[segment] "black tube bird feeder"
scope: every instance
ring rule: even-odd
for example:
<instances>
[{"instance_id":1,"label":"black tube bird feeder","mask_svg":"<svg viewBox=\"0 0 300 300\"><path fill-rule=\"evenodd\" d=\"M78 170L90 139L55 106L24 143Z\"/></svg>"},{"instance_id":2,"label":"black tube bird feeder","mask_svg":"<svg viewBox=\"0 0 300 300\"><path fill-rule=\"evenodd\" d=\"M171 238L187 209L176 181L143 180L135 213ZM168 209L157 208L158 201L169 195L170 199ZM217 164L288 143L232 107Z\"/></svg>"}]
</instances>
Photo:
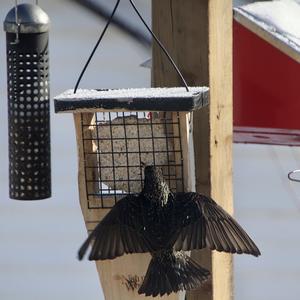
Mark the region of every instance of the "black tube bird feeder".
<instances>
[{"instance_id":1,"label":"black tube bird feeder","mask_svg":"<svg viewBox=\"0 0 300 300\"><path fill-rule=\"evenodd\" d=\"M50 122L49 89L48 33L50 24L48 16L38 5L30 4L21 4L17 5L9 11L4 22L4 29L6 33L7 55L8 110L9 134L9 188L10 198L21 200L37 200L51 197L51 172L50 149Z\"/></svg>"}]
</instances>

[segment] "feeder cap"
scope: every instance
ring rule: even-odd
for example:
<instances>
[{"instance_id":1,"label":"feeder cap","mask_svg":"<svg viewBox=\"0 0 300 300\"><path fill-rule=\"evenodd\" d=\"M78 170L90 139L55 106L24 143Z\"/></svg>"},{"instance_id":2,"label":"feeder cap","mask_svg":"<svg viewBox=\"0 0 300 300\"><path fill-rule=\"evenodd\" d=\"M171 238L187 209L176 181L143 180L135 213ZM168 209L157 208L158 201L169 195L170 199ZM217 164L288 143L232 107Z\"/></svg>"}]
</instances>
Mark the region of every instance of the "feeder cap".
<instances>
[{"instance_id":1,"label":"feeder cap","mask_svg":"<svg viewBox=\"0 0 300 300\"><path fill-rule=\"evenodd\" d=\"M16 32L28 34L31 33L37 33L48 32L50 25L50 20L47 14L37 5L25 3L23 4L17 5L17 10L15 7L10 10L7 15L4 22L4 31L11 33L16 33ZM16 22L16 10L17 12L18 24Z\"/></svg>"}]
</instances>

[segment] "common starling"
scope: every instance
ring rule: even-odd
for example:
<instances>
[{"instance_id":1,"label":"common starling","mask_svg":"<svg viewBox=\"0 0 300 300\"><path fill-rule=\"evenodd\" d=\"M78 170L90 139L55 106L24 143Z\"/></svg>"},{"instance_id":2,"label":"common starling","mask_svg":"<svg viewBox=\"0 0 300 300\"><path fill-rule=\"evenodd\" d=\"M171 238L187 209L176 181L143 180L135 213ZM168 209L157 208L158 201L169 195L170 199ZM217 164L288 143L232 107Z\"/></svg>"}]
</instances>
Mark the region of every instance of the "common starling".
<instances>
[{"instance_id":1,"label":"common starling","mask_svg":"<svg viewBox=\"0 0 300 300\"><path fill-rule=\"evenodd\" d=\"M121 199L111 210L96 227L79 250L78 257L82 259L90 244L92 249L89 256L89 260L99 260L112 259L127 253L141 253L150 252L152 256L146 275L138 293L153 297L183 290L189 290L197 288L210 277L210 272L200 266L183 252L196 249L208 248L214 250L232 253L244 253L259 256L260 252L256 245L236 221L212 199L197 193L172 193L163 177L162 172L159 168L152 166L145 166L144 186L141 193L129 195Z\"/></svg>"}]
</instances>

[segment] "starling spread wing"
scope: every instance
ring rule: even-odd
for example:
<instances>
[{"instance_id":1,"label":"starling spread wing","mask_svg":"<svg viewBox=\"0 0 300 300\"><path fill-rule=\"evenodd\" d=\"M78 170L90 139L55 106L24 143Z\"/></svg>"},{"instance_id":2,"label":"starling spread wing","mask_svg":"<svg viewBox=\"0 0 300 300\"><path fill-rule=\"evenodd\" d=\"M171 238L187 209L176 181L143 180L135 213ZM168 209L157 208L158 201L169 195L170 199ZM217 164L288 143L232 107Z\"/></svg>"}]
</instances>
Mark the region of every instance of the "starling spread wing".
<instances>
[{"instance_id":1,"label":"starling spread wing","mask_svg":"<svg viewBox=\"0 0 300 300\"><path fill-rule=\"evenodd\" d=\"M260 256L260 251L252 240L237 222L224 210L214 201L206 196L195 193L177 193L175 199L174 205L176 225L176 232L174 235L174 246L175 250L187 250L199 249L207 247L213 250L222 251L232 253L244 253L256 256Z\"/></svg>"},{"instance_id":2,"label":"starling spread wing","mask_svg":"<svg viewBox=\"0 0 300 300\"><path fill-rule=\"evenodd\" d=\"M91 244L91 250L88 260L99 260L112 259L122 255L125 253L140 253L149 252L146 241L143 238L141 234L143 229L143 221L141 217L142 201L138 195L129 195L117 202L117 203L95 228L81 247L78 253L78 258L81 260Z\"/></svg>"}]
</instances>

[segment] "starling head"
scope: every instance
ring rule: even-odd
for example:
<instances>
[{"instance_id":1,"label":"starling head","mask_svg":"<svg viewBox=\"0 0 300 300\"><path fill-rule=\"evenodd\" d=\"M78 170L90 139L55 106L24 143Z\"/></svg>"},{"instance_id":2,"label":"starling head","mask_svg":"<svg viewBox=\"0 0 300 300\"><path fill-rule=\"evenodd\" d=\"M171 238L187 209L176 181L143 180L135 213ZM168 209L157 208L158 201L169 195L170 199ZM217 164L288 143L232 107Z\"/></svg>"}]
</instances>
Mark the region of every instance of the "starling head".
<instances>
[{"instance_id":1,"label":"starling head","mask_svg":"<svg viewBox=\"0 0 300 300\"><path fill-rule=\"evenodd\" d=\"M164 179L162 171L160 168L153 166L146 166L144 170L145 177L144 180L144 187L142 192L145 197L149 200L160 203L162 206L166 204L168 200L170 192L168 185Z\"/></svg>"},{"instance_id":2,"label":"starling head","mask_svg":"<svg viewBox=\"0 0 300 300\"><path fill-rule=\"evenodd\" d=\"M159 168L152 165L147 165L149 166L145 166L144 172L145 176L145 179L154 181L161 180L163 181L164 180L162 170Z\"/></svg>"}]
</instances>

